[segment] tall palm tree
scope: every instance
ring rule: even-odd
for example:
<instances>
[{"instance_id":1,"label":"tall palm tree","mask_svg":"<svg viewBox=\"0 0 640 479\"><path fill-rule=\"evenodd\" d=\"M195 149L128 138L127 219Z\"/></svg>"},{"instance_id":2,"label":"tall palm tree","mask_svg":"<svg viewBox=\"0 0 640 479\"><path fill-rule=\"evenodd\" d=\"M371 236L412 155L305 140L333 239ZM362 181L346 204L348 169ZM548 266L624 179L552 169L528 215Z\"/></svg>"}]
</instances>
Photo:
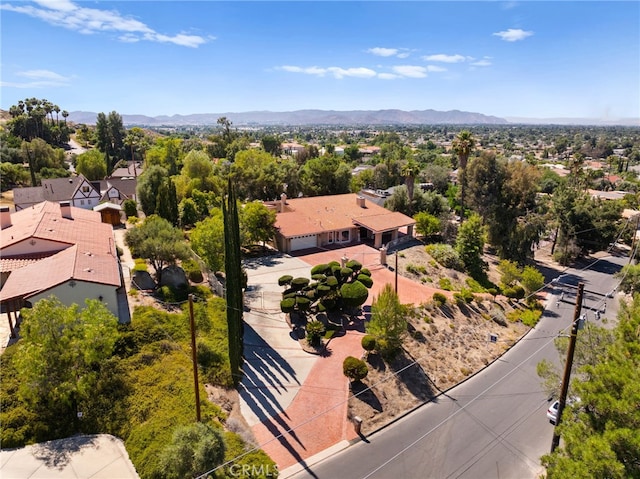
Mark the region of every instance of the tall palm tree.
<instances>
[{"instance_id":1,"label":"tall palm tree","mask_svg":"<svg viewBox=\"0 0 640 479\"><path fill-rule=\"evenodd\" d=\"M458 177L460 184L460 189L461 209L460 214L461 222L464 221L465 187L466 186L465 173L467 162L476 145L474 138L469 131L463 130L457 135L452 144L453 151L457 154L459 163L458 165L459 169Z\"/></svg>"},{"instance_id":2,"label":"tall palm tree","mask_svg":"<svg viewBox=\"0 0 640 479\"><path fill-rule=\"evenodd\" d=\"M420 173L420 168L417 162L411 157L402 167L401 172L402 177L404 178L409 200L408 208L410 213L412 213L412 205L414 193L415 177Z\"/></svg>"}]
</instances>

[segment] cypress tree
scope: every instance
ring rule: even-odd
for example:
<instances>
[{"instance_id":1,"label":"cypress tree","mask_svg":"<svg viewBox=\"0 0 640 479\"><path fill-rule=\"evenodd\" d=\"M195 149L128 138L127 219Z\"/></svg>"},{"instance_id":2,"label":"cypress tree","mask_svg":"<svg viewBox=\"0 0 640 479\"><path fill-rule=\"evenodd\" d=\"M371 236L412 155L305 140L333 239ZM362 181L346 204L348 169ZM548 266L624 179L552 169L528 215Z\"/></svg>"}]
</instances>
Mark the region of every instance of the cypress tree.
<instances>
[{"instance_id":1,"label":"cypress tree","mask_svg":"<svg viewBox=\"0 0 640 479\"><path fill-rule=\"evenodd\" d=\"M235 385L239 383L241 376L241 372L243 345L243 303L239 224L235 189L229 178L228 185L228 195L222 206L224 222L225 244L226 295L229 353L231 371Z\"/></svg>"}]
</instances>

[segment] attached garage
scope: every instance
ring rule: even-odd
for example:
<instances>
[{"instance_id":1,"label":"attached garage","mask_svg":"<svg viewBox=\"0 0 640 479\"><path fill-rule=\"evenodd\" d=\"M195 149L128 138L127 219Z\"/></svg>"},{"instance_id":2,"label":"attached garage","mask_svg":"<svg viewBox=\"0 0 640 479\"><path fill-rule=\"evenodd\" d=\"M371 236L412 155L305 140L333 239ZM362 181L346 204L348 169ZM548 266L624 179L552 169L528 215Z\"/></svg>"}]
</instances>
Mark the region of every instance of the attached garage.
<instances>
[{"instance_id":1,"label":"attached garage","mask_svg":"<svg viewBox=\"0 0 640 479\"><path fill-rule=\"evenodd\" d=\"M316 233L311 235L306 235L291 237L290 240L290 251L295 251L304 249L313 248L317 247L317 237Z\"/></svg>"}]
</instances>

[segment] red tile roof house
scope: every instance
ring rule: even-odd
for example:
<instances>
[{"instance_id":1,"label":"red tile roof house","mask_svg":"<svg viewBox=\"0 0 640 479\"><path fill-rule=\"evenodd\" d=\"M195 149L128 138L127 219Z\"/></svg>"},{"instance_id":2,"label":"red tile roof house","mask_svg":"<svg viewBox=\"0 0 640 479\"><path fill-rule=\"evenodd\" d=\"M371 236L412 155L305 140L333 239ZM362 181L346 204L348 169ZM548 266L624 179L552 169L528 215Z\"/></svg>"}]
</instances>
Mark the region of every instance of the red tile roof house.
<instances>
[{"instance_id":1,"label":"red tile roof house","mask_svg":"<svg viewBox=\"0 0 640 479\"><path fill-rule=\"evenodd\" d=\"M276 228L278 229L276 240L278 248L281 252L288 253L304 249L367 242L371 242L375 248L381 248L384 244L397 239L403 235L413 238L414 219L399 212L393 212L375 204L364 197L356 194L347 194L289 199L283 194L280 201L266 203L277 210ZM405 233L400 232L401 227L405 229Z\"/></svg>"},{"instance_id":2,"label":"red tile roof house","mask_svg":"<svg viewBox=\"0 0 640 479\"><path fill-rule=\"evenodd\" d=\"M111 226L101 222L100 213L70 206L68 202L58 203L45 201L11 214L8 207L0 208L1 229L0 244L0 268L1 272L0 303L7 314L12 335L15 336L11 315L17 324L17 312L24 307L29 307L39 300L54 295L65 305L77 304L83 308L86 298L102 300L109 310L123 323L131 321L121 269L117 254Z\"/></svg>"}]
</instances>

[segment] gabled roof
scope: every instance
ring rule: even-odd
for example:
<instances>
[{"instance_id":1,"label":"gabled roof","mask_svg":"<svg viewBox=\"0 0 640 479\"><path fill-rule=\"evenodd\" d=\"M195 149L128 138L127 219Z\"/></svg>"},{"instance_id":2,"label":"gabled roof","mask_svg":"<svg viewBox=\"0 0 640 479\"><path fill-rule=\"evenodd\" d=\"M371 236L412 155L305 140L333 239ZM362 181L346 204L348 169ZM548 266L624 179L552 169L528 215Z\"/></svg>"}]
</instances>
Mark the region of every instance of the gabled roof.
<instances>
[{"instance_id":1,"label":"gabled roof","mask_svg":"<svg viewBox=\"0 0 640 479\"><path fill-rule=\"evenodd\" d=\"M36 187L31 187L13 188L13 198L14 204L19 205L29 205L41 202L45 200L44 195L44 191L43 187L40 186Z\"/></svg>"},{"instance_id":2,"label":"gabled roof","mask_svg":"<svg viewBox=\"0 0 640 479\"><path fill-rule=\"evenodd\" d=\"M120 283L120 272L113 237L112 227L101 222L101 213L69 206L70 217L63 217L61 204L46 201L11 214L11 226L5 227L0 236L0 253L4 267L11 272L0 293L2 301L18 297L26 297L51 288L70 280L86 281L118 287ZM37 241L33 251L28 254L7 255L7 250L20 251L20 243L32 240L43 240L58 243L60 251L37 251ZM38 254L46 255L35 262Z\"/></svg>"},{"instance_id":3,"label":"gabled roof","mask_svg":"<svg viewBox=\"0 0 640 479\"><path fill-rule=\"evenodd\" d=\"M120 280L118 268L113 268L114 258L106 254L95 254L83 252L76 244L53 255L13 271L6 282L1 292L3 301L21 297L28 297L40 292L45 291L71 280L84 281L103 284L108 284L116 287L120 285Z\"/></svg>"},{"instance_id":4,"label":"gabled roof","mask_svg":"<svg viewBox=\"0 0 640 479\"><path fill-rule=\"evenodd\" d=\"M99 213L81 208L70 207L72 220L62 217L60 204L46 201L11 214L11 226L3 229L0 239L0 250L30 238L39 238L58 242L69 245L80 244L86 249L91 249L96 251L107 252L110 246L109 242L112 238L112 228L108 225L101 223L101 217Z\"/></svg>"},{"instance_id":5,"label":"gabled roof","mask_svg":"<svg viewBox=\"0 0 640 479\"><path fill-rule=\"evenodd\" d=\"M42 179L42 186L44 190L44 196L45 200L58 202L60 201L71 200L80 186L85 182L93 189L93 186L83 175L79 174L80 175L64 178Z\"/></svg>"},{"instance_id":6,"label":"gabled roof","mask_svg":"<svg viewBox=\"0 0 640 479\"><path fill-rule=\"evenodd\" d=\"M283 237L288 237L348 229L357 226L363 226L375 232L387 231L415 224L415 220L399 212L392 212L356 194L336 195L287 199L284 211L277 214L276 226ZM364 202L364 207L360 206L359 201Z\"/></svg>"}]
</instances>

